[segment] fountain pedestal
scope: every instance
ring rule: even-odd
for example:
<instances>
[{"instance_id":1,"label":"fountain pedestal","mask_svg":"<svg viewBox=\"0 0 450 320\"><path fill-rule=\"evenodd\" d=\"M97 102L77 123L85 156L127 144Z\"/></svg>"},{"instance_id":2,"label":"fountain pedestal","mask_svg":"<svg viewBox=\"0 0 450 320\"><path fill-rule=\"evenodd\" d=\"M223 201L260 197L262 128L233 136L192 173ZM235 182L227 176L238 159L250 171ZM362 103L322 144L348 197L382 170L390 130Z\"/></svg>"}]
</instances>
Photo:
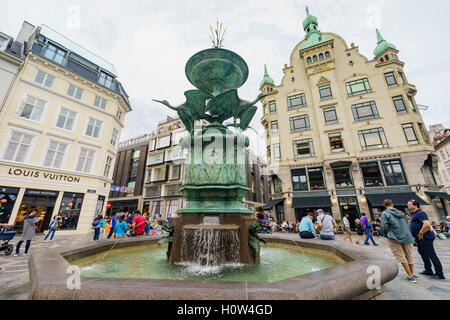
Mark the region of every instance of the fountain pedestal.
<instances>
[{"instance_id":1,"label":"fountain pedestal","mask_svg":"<svg viewBox=\"0 0 450 320\"><path fill-rule=\"evenodd\" d=\"M185 214L174 219L172 223L175 229L173 243L169 260L169 264L176 264L182 262L197 262L201 264L216 263L222 264L227 263L240 263L246 265L259 264L259 257L255 260L252 258L251 249L248 243L249 239L249 228L255 223L256 218L246 215L218 215L219 224L204 224L204 218L209 216L202 214ZM217 247L209 258L204 260L198 255L208 250L209 241L214 242ZM231 233L235 233L237 239L233 239L234 235ZM197 240L195 240L195 234L197 234ZM208 239L208 237L214 237L214 239ZM204 245L204 248L198 247ZM201 237L203 240L198 241Z\"/></svg>"}]
</instances>

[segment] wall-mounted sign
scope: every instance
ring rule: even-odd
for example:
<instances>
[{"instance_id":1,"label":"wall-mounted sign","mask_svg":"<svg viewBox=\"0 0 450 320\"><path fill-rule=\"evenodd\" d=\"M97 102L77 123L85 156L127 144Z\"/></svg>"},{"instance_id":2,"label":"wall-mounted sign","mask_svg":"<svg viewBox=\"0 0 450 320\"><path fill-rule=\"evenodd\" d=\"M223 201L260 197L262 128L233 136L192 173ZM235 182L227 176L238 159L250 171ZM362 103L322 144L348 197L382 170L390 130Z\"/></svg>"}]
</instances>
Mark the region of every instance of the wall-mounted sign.
<instances>
[{"instance_id":1,"label":"wall-mounted sign","mask_svg":"<svg viewBox=\"0 0 450 320\"><path fill-rule=\"evenodd\" d=\"M114 186L112 185L110 189L110 191L114 192L129 193L134 193L134 188L127 187L121 186Z\"/></svg>"},{"instance_id":2,"label":"wall-mounted sign","mask_svg":"<svg viewBox=\"0 0 450 320\"><path fill-rule=\"evenodd\" d=\"M96 190L92 189L88 189L87 192L88 193L96 193Z\"/></svg>"},{"instance_id":3,"label":"wall-mounted sign","mask_svg":"<svg viewBox=\"0 0 450 320\"><path fill-rule=\"evenodd\" d=\"M30 189L26 189L24 196L31 196L48 197L58 197L59 192L55 191L41 190Z\"/></svg>"},{"instance_id":4,"label":"wall-mounted sign","mask_svg":"<svg viewBox=\"0 0 450 320\"><path fill-rule=\"evenodd\" d=\"M49 172L29 169L10 168L8 171L9 175L26 177L31 178L39 179L43 179L55 181L70 182L79 183L80 181L80 177L69 175Z\"/></svg>"}]
</instances>

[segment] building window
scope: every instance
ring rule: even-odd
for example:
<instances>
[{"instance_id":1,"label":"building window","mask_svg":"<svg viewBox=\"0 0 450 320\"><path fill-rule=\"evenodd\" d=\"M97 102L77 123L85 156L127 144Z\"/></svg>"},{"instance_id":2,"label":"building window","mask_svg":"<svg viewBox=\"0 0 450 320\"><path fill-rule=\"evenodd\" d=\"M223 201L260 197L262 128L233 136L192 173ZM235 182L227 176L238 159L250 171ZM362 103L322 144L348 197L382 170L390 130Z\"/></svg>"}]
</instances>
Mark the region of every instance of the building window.
<instances>
[{"instance_id":1,"label":"building window","mask_svg":"<svg viewBox=\"0 0 450 320\"><path fill-rule=\"evenodd\" d=\"M120 122L122 115L122 110L121 112L120 108L118 108L116 113L116 117Z\"/></svg>"},{"instance_id":2,"label":"building window","mask_svg":"<svg viewBox=\"0 0 450 320\"><path fill-rule=\"evenodd\" d=\"M69 89L68 87L67 95L68 95L77 99L81 99L83 94L83 90L82 89L75 86L71 84L69 84Z\"/></svg>"},{"instance_id":3,"label":"building window","mask_svg":"<svg viewBox=\"0 0 450 320\"><path fill-rule=\"evenodd\" d=\"M313 142L312 139L302 139L304 140L299 140L293 141L294 157L297 158L308 157L312 157L315 155L313 146Z\"/></svg>"},{"instance_id":4,"label":"building window","mask_svg":"<svg viewBox=\"0 0 450 320\"><path fill-rule=\"evenodd\" d=\"M426 161L424 165L421 169L424 177L425 184L428 185L436 185L436 181L434 176L432 168L428 161Z\"/></svg>"},{"instance_id":5,"label":"building window","mask_svg":"<svg viewBox=\"0 0 450 320\"><path fill-rule=\"evenodd\" d=\"M157 218L161 218L162 210L162 201L160 200L158 201L152 201L152 217L153 219Z\"/></svg>"},{"instance_id":6,"label":"building window","mask_svg":"<svg viewBox=\"0 0 450 320\"><path fill-rule=\"evenodd\" d=\"M150 165L159 164L164 162L164 152L161 152L161 153L150 155L148 159L148 165Z\"/></svg>"},{"instance_id":7,"label":"building window","mask_svg":"<svg viewBox=\"0 0 450 320\"><path fill-rule=\"evenodd\" d=\"M54 82L55 78L52 76L41 71L38 71L36 76L35 81L36 82L45 86L49 88L51 88Z\"/></svg>"},{"instance_id":8,"label":"building window","mask_svg":"<svg viewBox=\"0 0 450 320\"><path fill-rule=\"evenodd\" d=\"M396 109L397 113L407 113L406 105L405 104L402 96L397 96L392 98Z\"/></svg>"},{"instance_id":9,"label":"building window","mask_svg":"<svg viewBox=\"0 0 450 320\"><path fill-rule=\"evenodd\" d=\"M185 150L180 147L179 147L168 151L167 156L167 160L165 161L173 161L182 159L186 159L186 150Z\"/></svg>"},{"instance_id":10,"label":"building window","mask_svg":"<svg viewBox=\"0 0 450 320\"><path fill-rule=\"evenodd\" d=\"M152 138L154 139L151 139L150 146L150 151L154 151L156 147L156 138Z\"/></svg>"},{"instance_id":11,"label":"building window","mask_svg":"<svg viewBox=\"0 0 450 320\"><path fill-rule=\"evenodd\" d=\"M431 143L430 140L428 133L425 128L423 124L422 123L418 123L418 126L421 133L422 137L426 144L430 144Z\"/></svg>"},{"instance_id":12,"label":"building window","mask_svg":"<svg viewBox=\"0 0 450 320\"><path fill-rule=\"evenodd\" d=\"M295 108L306 107L306 101L305 94L301 94L293 96L287 98L288 108L288 110L294 109Z\"/></svg>"},{"instance_id":13,"label":"building window","mask_svg":"<svg viewBox=\"0 0 450 320\"><path fill-rule=\"evenodd\" d=\"M402 85L404 85L406 82L404 78L404 76L402 72L398 72Z\"/></svg>"},{"instance_id":14,"label":"building window","mask_svg":"<svg viewBox=\"0 0 450 320\"><path fill-rule=\"evenodd\" d=\"M185 136L186 131L177 131L179 132L174 132L172 135L172 141L173 145L178 145L183 137Z\"/></svg>"},{"instance_id":15,"label":"building window","mask_svg":"<svg viewBox=\"0 0 450 320\"><path fill-rule=\"evenodd\" d=\"M281 159L280 144L274 144L273 146L274 156L274 160L278 161L282 160Z\"/></svg>"},{"instance_id":16,"label":"building window","mask_svg":"<svg viewBox=\"0 0 450 320\"><path fill-rule=\"evenodd\" d=\"M102 121L94 119L95 118L89 118L89 120L85 135L88 136L92 137L97 138L100 136L100 133L102 125Z\"/></svg>"},{"instance_id":17,"label":"building window","mask_svg":"<svg viewBox=\"0 0 450 320\"><path fill-rule=\"evenodd\" d=\"M73 129L73 125L75 121L77 113L73 111L71 111L65 108L61 107L60 111L59 112L57 121L56 125L57 127L62 129L71 130Z\"/></svg>"},{"instance_id":18,"label":"building window","mask_svg":"<svg viewBox=\"0 0 450 320\"><path fill-rule=\"evenodd\" d=\"M166 185L165 188L165 195L168 196L176 196L181 195L181 194L180 190L181 186L180 184L176 184L174 185Z\"/></svg>"},{"instance_id":19,"label":"building window","mask_svg":"<svg viewBox=\"0 0 450 320\"><path fill-rule=\"evenodd\" d=\"M149 187L145 188L145 196L148 197L160 197L161 195L161 186L157 186L153 187Z\"/></svg>"},{"instance_id":20,"label":"building window","mask_svg":"<svg viewBox=\"0 0 450 320\"><path fill-rule=\"evenodd\" d=\"M360 94L365 93L371 92L371 88L369 82L367 78L362 79L349 82L346 83L346 88L348 96L352 96Z\"/></svg>"},{"instance_id":21,"label":"building window","mask_svg":"<svg viewBox=\"0 0 450 320\"><path fill-rule=\"evenodd\" d=\"M12 133L7 146L3 159L8 160L19 162L24 162L30 148L32 140L33 140L34 136L20 132L16 131L12 131Z\"/></svg>"},{"instance_id":22,"label":"building window","mask_svg":"<svg viewBox=\"0 0 450 320\"><path fill-rule=\"evenodd\" d=\"M350 166L346 165L347 166L343 166L333 167L333 171L335 180L335 184L336 188L351 188L353 187L353 183L352 178L350 171Z\"/></svg>"},{"instance_id":23,"label":"building window","mask_svg":"<svg viewBox=\"0 0 450 320\"><path fill-rule=\"evenodd\" d=\"M269 104L269 110L270 114L272 114L276 113L276 105L275 101L270 101Z\"/></svg>"},{"instance_id":24,"label":"building window","mask_svg":"<svg viewBox=\"0 0 450 320\"><path fill-rule=\"evenodd\" d=\"M308 186L306 174L306 170L303 168L301 169L295 169L291 170L291 174L292 180L293 191L303 191L308 190Z\"/></svg>"},{"instance_id":25,"label":"building window","mask_svg":"<svg viewBox=\"0 0 450 320\"><path fill-rule=\"evenodd\" d=\"M295 132L308 130L310 129L309 116L307 115L301 115L303 116L299 116L290 118L290 124L291 132Z\"/></svg>"},{"instance_id":26,"label":"building window","mask_svg":"<svg viewBox=\"0 0 450 320\"><path fill-rule=\"evenodd\" d=\"M271 159L271 149L270 145L266 147L268 148L267 149L266 154L267 152L267 159L269 163Z\"/></svg>"},{"instance_id":27,"label":"building window","mask_svg":"<svg viewBox=\"0 0 450 320\"><path fill-rule=\"evenodd\" d=\"M307 60L307 64L310 64L312 61L311 57L308 57Z\"/></svg>"},{"instance_id":28,"label":"building window","mask_svg":"<svg viewBox=\"0 0 450 320\"><path fill-rule=\"evenodd\" d=\"M176 211L178 210L179 206L179 200L177 199L175 200L168 200L166 203L166 218L172 217L176 217Z\"/></svg>"},{"instance_id":29,"label":"building window","mask_svg":"<svg viewBox=\"0 0 450 320\"><path fill-rule=\"evenodd\" d=\"M103 109L107 108L106 107L107 101L104 99L98 96L95 96L94 105L94 106L99 107Z\"/></svg>"},{"instance_id":30,"label":"building window","mask_svg":"<svg viewBox=\"0 0 450 320\"><path fill-rule=\"evenodd\" d=\"M263 114L266 115L267 113L267 104L264 104L263 109Z\"/></svg>"},{"instance_id":31,"label":"building window","mask_svg":"<svg viewBox=\"0 0 450 320\"><path fill-rule=\"evenodd\" d=\"M278 122L276 121L272 121L271 124L271 129L272 135L278 135Z\"/></svg>"},{"instance_id":32,"label":"building window","mask_svg":"<svg viewBox=\"0 0 450 320\"><path fill-rule=\"evenodd\" d=\"M58 215L62 217L63 223L60 229L67 230L75 230L77 227L78 221L80 214L84 198L84 194L73 193L65 192L62 199L61 204L60 211L59 209Z\"/></svg>"},{"instance_id":33,"label":"building window","mask_svg":"<svg viewBox=\"0 0 450 320\"><path fill-rule=\"evenodd\" d=\"M98 83L108 88L112 89L113 84L114 80L114 78L106 73L102 71L101 70L100 75L98 81Z\"/></svg>"},{"instance_id":34,"label":"building window","mask_svg":"<svg viewBox=\"0 0 450 320\"><path fill-rule=\"evenodd\" d=\"M398 185L402 185L407 184L407 183L400 160L391 160L387 161L383 161L381 162L387 186Z\"/></svg>"},{"instance_id":35,"label":"building window","mask_svg":"<svg viewBox=\"0 0 450 320\"><path fill-rule=\"evenodd\" d=\"M130 164L128 178L128 182L127 186L130 188L134 188L136 183L136 178L137 180L139 166L140 150L133 150L132 153L132 159ZM127 195L131 196L134 195L130 193Z\"/></svg>"},{"instance_id":36,"label":"building window","mask_svg":"<svg viewBox=\"0 0 450 320\"><path fill-rule=\"evenodd\" d=\"M369 162L365 163L360 163L359 166L360 166L364 182L365 187L375 187L382 186L384 185L382 175L379 167L378 162Z\"/></svg>"},{"instance_id":37,"label":"building window","mask_svg":"<svg viewBox=\"0 0 450 320\"><path fill-rule=\"evenodd\" d=\"M325 52L325 57L326 59L330 58L330 52L328 51Z\"/></svg>"},{"instance_id":38,"label":"building window","mask_svg":"<svg viewBox=\"0 0 450 320\"><path fill-rule=\"evenodd\" d=\"M55 62L63 66L67 52L66 51L59 48L50 43L48 43L44 50L43 54L46 58Z\"/></svg>"},{"instance_id":39,"label":"building window","mask_svg":"<svg viewBox=\"0 0 450 320\"><path fill-rule=\"evenodd\" d=\"M323 174L323 168L319 167L317 168L308 168L308 174L310 189L313 190L318 190L325 189L325 184Z\"/></svg>"},{"instance_id":40,"label":"building window","mask_svg":"<svg viewBox=\"0 0 450 320\"><path fill-rule=\"evenodd\" d=\"M383 148L387 148L388 144L384 133L384 129L382 128L377 128L373 129L363 130L359 131L359 138L361 146L363 151Z\"/></svg>"},{"instance_id":41,"label":"building window","mask_svg":"<svg viewBox=\"0 0 450 320\"><path fill-rule=\"evenodd\" d=\"M386 82L389 88L398 86L397 85L397 82L395 78L394 72L389 72L384 74Z\"/></svg>"},{"instance_id":42,"label":"building window","mask_svg":"<svg viewBox=\"0 0 450 320\"><path fill-rule=\"evenodd\" d=\"M332 94L331 87L330 85L327 85L319 87L319 92L321 100L326 100L331 99L333 98Z\"/></svg>"},{"instance_id":43,"label":"building window","mask_svg":"<svg viewBox=\"0 0 450 320\"><path fill-rule=\"evenodd\" d=\"M157 149L168 147L170 146L171 139L171 135L166 135L168 136L162 136L158 138L157 147Z\"/></svg>"},{"instance_id":44,"label":"building window","mask_svg":"<svg viewBox=\"0 0 450 320\"><path fill-rule=\"evenodd\" d=\"M152 173L153 179L152 177L152 182L160 181L164 181L167 179L166 174L166 166L162 167L153 169L153 175Z\"/></svg>"},{"instance_id":45,"label":"building window","mask_svg":"<svg viewBox=\"0 0 450 320\"><path fill-rule=\"evenodd\" d=\"M407 96L408 100L410 104L411 108L414 112L416 112L416 108L412 97L408 95Z\"/></svg>"},{"instance_id":46,"label":"building window","mask_svg":"<svg viewBox=\"0 0 450 320\"><path fill-rule=\"evenodd\" d=\"M92 165L94 160L95 152L94 150L89 149L85 148L81 148L81 150L78 161L76 169L76 171L88 173L91 172Z\"/></svg>"},{"instance_id":47,"label":"building window","mask_svg":"<svg viewBox=\"0 0 450 320\"><path fill-rule=\"evenodd\" d=\"M45 101L29 95L28 94L26 100L22 103L21 107L18 112L19 116L26 119L30 119L36 121L41 121L41 117L45 108L47 102Z\"/></svg>"},{"instance_id":48,"label":"building window","mask_svg":"<svg viewBox=\"0 0 450 320\"><path fill-rule=\"evenodd\" d=\"M171 167L171 180L178 180L180 179L181 165L175 165Z\"/></svg>"},{"instance_id":49,"label":"building window","mask_svg":"<svg viewBox=\"0 0 450 320\"><path fill-rule=\"evenodd\" d=\"M318 59L316 55L313 56L313 61L316 62L318 61Z\"/></svg>"},{"instance_id":50,"label":"building window","mask_svg":"<svg viewBox=\"0 0 450 320\"><path fill-rule=\"evenodd\" d=\"M408 143L414 145L414 144L418 144L419 142L416 135L414 128L413 123L409 123L405 124L402 124L402 126L406 139Z\"/></svg>"},{"instance_id":51,"label":"building window","mask_svg":"<svg viewBox=\"0 0 450 320\"><path fill-rule=\"evenodd\" d=\"M338 123L338 120L336 112L335 107L331 107L323 109L325 121L327 125L332 124Z\"/></svg>"},{"instance_id":52,"label":"building window","mask_svg":"<svg viewBox=\"0 0 450 320\"><path fill-rule=\"evenodd\" d=\"M118 130L114 128L113 129L110 142L111 145L116 146L118 135Z\"/></svg>"},{"instance_id":53,"label":"building window","mask_svg":"<svg viewBox=\"0 0 450 320\"><path fill-rule=\"evenodd\" d=\"M335 153L336 152L342 152L344 151L343 140L340 132L336 132L338 133L331 133L327 136L329 136L329 140L331 151L331 152Z\"/></svg>"},{"instance_id":54,"label":"building window","mask_svg":"<svg viewBox=\"0 0 450 320\"><path fill-rule=\"evenodd\" d=\"M353 116L355 121L360 121L374 119L379 117L378 111L376 105L374 101L369 101L371 102L366 102L353 105L352 106L352 110Z\"/></svg>"},{"instance_id":55,"label":"building window","mask_svg":"<svg viewBox=\"0 0 450 320\"><path fill-rule=\"evenodd\" d=\"M61 168L61 166L67 146L67 144L55 141L50 141L50 142L44 162L44 166L49 167L57 168Z\"/></svg>"},{"instance_id":56,"label":"building window","mask_svg":"<svg viewBox=\"0 0 450 320\"><path fill-rule=\"evenodd\" d=\"M105 166L103 176L107 178L109 177L110 171L112 164L113 157L112 159L112 157L108 155L107 157Z\"/></svg>"}]
</instances>

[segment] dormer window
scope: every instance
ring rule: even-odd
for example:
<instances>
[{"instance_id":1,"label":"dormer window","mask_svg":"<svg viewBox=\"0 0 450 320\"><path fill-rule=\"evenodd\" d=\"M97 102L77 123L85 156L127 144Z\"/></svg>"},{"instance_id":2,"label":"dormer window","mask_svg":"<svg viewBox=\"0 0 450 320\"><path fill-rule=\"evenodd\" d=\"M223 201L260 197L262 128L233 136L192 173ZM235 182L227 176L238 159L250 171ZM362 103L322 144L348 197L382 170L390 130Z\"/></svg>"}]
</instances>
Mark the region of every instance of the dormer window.
<instances>
[{"instance_id":1,"label":"dormer window","mask_svg":"<svg viewBox=\"0 0 450 320\"><path fill-rule=\"evenodd\" d=\"M61 65L63 65L65 58L67 54L67 51L61 49L50 43L48 43L44 50L44 51L43 55L48 59L53 61Z\"/></svg>"},{"instance_id":2,"label":"dormer window","mask_svg":"<svg viewBox=\"0 0 450 320\"><path fill-rule=\"evenodd\" d=\"M318 61L318 59L316 55L313 56L313 61L316 62Z\"/></svg>"},{"instance_id":3,"label":"dormer window","mask_svg":"<svg viewBox=\"0 0 450 320\"><path fill-rule=\"evenodd\" d=\"M321 52L319 55L319 60L324 60L324 56Z\"/></svg>"},{"instance_id":4,"label":"dormer window","mask_svg":"<svg viewBox=\"0 0 450 320\"><path fill-rule=\"evenodd\" d=\"M389 56L387 55L385 55L385 60L388 61L389 61Z\"/></svg>"},{"instance_id":5,"label":"dormer window","mask_svg":"<svg viewBox=\"0 0 450 320\"><path fill-rule=\"evenodd\" d=\"M100 75L98 81L98 83L108 88L112 89L113 84L114 80L114 78L108 74L102 71L101 70Z\"/></svg>"},{"instance_id":6,"label":"dormer window","mask_svg":"<svg viewBox=\"0 0 450 320\"><path fill-rule=\"evenodd\" d=\"M325 57L326 59L330 58L330 54L329 51L326 51L325 53Z\"/></svg>"},{"instance_id":7,"label":"dormer window","mask_svg":"<svg viewBox=\"0 0 450 320\"><path fill-rule=\"evenodd\" d=\"M308 57L307 59L307 63L310 64L312 61L311 57Z\"/></svg>"}]
</instances>

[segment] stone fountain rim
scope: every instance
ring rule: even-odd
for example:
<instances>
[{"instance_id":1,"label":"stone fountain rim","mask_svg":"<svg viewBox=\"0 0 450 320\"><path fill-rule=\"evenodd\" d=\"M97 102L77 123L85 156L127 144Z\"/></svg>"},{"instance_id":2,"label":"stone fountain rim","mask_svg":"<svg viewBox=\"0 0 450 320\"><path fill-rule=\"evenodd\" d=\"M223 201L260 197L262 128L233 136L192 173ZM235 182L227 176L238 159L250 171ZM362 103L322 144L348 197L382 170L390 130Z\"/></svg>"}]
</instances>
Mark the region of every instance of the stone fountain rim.
<instances>
[{"instance_id":1,"label":"stone fountain rim","mask_svg":"<svg viewBox=\"0 0 450 320\"><path fill-rule=\"evenodd\" d=\"M63 249L47 249L31 254L29 259L30 291L29 298L35 300L50 299L64 300L68 299L87 300L113 300L125 298L143 300L151 299L160 300L248 300L295 300L326 299L330 300L355 299L362 295L373 294L378 292L367 288L370 267L378 265L381 272L381 285L394 279L398 273L398 266L394 259L382 259L375 253L365 248L343 248L338 245L315 240L294 240L295 244L308 248L325 250L334 253L343 259L346 263L318 271L274 282L218 281L171 280L107 278L97 278L81 277L81 289L68 289L66 283L69 276L67 272L70 262L82 257L103 252L111 247L118 248L141 246L156 243L162 236L147 238L133 238L121 240L114 246L115 240L104 240L89 244L79 245ZM269 242L289 244L294 245L293 240L282 235L262 236Z\"/></svg>"},{"instance_id":2,"label":"stone fountain rim","mask_svg":"<svg viewBox=\"0 0 450 320\"><path fill-rule=\"evenodd\" d=\"M183 226L182 229L196 230L203 229L203 230L206 229L225 230L239 230L239 226L234 224L189 224Z\"/></svg>"}]
</instances>

